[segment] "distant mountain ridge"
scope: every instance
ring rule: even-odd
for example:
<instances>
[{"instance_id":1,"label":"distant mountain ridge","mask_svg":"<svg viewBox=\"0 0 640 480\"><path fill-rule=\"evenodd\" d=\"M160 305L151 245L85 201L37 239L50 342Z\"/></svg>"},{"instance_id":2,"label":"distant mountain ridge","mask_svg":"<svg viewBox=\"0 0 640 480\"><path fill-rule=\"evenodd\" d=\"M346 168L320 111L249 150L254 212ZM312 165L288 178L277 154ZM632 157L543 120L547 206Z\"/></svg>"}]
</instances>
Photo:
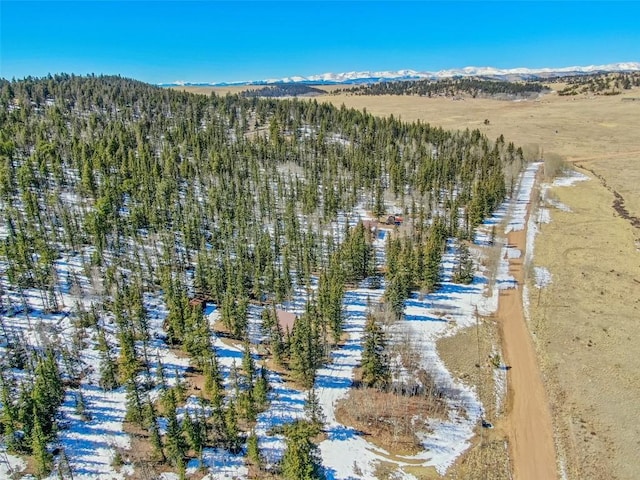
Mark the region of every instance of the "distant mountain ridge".
<instances>
[{"instance_id":1,"label":"distant mountain ridge","mask_svg":"<svg viewBox=\"0 0 640 480\"><path fill-rule=\"evenodd\" d=\"M477 67L471 66L458 69L450 69L433 72L407 69L395 71L368 71L336 73L329 73L307 76L293 76L276 79L230 82L197 82L177 81L169 83L161 83L160 86L229 86L285 84L312 84L319 85L372 83L386 81L433 79L460 77L478 77L501 80L526 80L550 78L565 76L612 72L635 72L640 71L640 62L622 62L604 65L575 66L556 68L524 68L500 69L492 67Z\"/></svg>"}]
</instances>

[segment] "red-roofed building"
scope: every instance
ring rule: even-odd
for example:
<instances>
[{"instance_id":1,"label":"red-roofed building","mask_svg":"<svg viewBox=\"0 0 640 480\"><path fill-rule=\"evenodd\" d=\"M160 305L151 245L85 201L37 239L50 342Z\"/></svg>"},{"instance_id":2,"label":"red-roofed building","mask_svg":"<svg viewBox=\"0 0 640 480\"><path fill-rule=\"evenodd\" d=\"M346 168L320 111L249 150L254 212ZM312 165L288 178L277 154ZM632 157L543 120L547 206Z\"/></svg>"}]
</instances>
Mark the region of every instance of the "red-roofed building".
<instances>
[{"instance_id":1,"label":"red-roofed building","mask_svg":"<svg viewBox=\"0 0 640 480\"><path fill-rule=\"evenodd\" d=\"M399 216L395 215L389 215L387 218L387 222L386 220L387 225L394 225L398 226L402 224L403 220L403 218Z\"/></svg>"}]
</instances>

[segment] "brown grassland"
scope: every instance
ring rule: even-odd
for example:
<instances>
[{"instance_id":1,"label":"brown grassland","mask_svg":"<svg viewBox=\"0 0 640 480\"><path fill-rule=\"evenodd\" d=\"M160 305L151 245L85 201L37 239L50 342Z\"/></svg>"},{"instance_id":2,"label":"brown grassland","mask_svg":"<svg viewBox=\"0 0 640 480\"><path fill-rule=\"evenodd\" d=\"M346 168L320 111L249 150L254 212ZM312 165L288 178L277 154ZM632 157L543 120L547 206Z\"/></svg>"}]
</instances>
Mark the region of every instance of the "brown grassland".
<instances>
[{"instance_id":1,"label":"brown grassland","mask_svg":"<svg viewBox=\"0 0 640 480\"><path fill-rule=\"evenodd\" d=\"M399 117L407 121L419 120L448 129L479 129L491 139L501 135L530 152L557 153L592 178L571 187L554 187L548 193L570 208L570 212L552 208L551 223L541 225L536 241L533 265L547 267L553 277L552 283L538 293L531 280L530 265L526 281L531 291L528 326L534 342L552 414L558 469L569 479L640 479L640 365L638 323L640 319L640 230L613 209L614 191L620 195L630 216L640 216L640 102L624 102L621 98L640 96L638 89L621 95L560 97L553 93L536 100L519 102L482 99L421 98L406 96L376 96L326 95L315 100L366 110L375 115ZM495 429L480 431L473 446L447 474L447 478L513 478L504 466L509 460L505 444L507 425L503 425L498 412ZM490 404L491 378L478 372L473 355L460 359L460 352L477 352L478 336L468 331L438 343L439 351L454 373L467 382L481 381L485 406ZM484 319L481 330L483 355L499 333L494 320Z\"/></svg>"}]
</instances>

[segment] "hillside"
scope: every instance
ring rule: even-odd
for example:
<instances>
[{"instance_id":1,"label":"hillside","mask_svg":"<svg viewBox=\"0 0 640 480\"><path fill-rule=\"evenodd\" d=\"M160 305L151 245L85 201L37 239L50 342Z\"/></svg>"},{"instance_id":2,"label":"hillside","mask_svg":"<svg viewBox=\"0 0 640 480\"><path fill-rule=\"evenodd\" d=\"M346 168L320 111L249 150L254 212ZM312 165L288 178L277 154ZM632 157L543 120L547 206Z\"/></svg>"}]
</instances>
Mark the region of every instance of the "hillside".
<instances>
[{"instance_id":1,"label":"hillside","mask_svg":"<svg viewBox=\"0 0 640 480\"><path fill-rule=\"evenodd\" d=\"M249 89L242 92L241 95L245 97L287 97L308 96L321 95L325 93L324 91L304 84L279 84L277 85L271 85L258 89Z\"/></svg>"},{"instance_id":2,"label":"hillside","mask_svg":"<svg viewBox=\"0 0 640 480\"><path fill-rule=\"evenodd\" d=\"M451 133L424 123L406 123L310 101L191 95L122 78L61 76L0 83L0 167L1 371L0 422L8 461L1 470L77 478L122 478L129 474L194 476L200 468L212 475L276 475L295 479L300 467L346 479L357 471L374 476L383 459L391 459L401 476L417 466L444 474L469 444L484 411L473 389L457 383L437 359L434 341L451 329L473 324L478 313L461 305L492 304L485 296L484 277L467 249L479 238L486 243L489 233L482 223L516 187L524 162L522 150L500 137L493 142L477 130ZM358 364L366 375L357 382L364 391L381 392L397 403L440 404L438 418L419 414L403 435L411 456L393 456L380 441L403 426L396 414L378 437L365 437L336 418L336 401L348 395ZM292 331L285 331L278 321L278 309L297 315ZM408 356L398 350L409 336L414 346ZM361 452L362 462L344 459L344 451Z\"/></svg>"},{"instance_id":3,"label":"hillside","mask_svg":"<svg viewBox=\"0 0 640 480\"><path fill-rule=\"evenodd\" d=\"M503 98L507 99L537 97L540 93L549 91L541 83L499 81L474 78L456 78L452 79L404 81L386 82L358 86L334 91L335 94L373 95L413 95L430 97L434 96L451 97L463 96Z\"/></svg>"},{"instance_id":4,"label":"hillside","mask_svg":"<svg viewBox=\"0 0 640 480\"><path fill-rule=\"evenodd\" d=\"M578 76L563 77L555 81L568 84L557 92L562 96L584 94L609 95L618 95L624 91L632 90L634 88L640 87L640 73L606 73Z\"/></svg>"}]
</instances>

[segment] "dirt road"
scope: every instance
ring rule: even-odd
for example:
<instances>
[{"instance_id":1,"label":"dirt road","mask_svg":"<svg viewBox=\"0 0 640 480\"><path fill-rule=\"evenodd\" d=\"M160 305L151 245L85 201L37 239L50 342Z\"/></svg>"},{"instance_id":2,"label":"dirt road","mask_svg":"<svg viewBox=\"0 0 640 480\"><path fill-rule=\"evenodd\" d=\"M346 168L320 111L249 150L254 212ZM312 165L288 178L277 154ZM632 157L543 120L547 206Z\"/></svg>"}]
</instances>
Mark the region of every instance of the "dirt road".
<instances>
[{"instance_id":1,"label":"dirt road","mask_svg":"<svg viewBox=\"0 0 640 480\"><path fill-rule=\"evenodd\" d=\"M508 375L508 396L506 425L515 480L550 480L557 479L556 457L553 436L551 415L547 397L542 380L532 339L524 318L522 302L522 289L518 288L500 291L498 315L500 323L504 357L507 365L511 366ZM510 260L510 273L517 281L519 286L524 285L524 270L523 265L526 242L526 230L509 233L508 242L523 253L520 258Z\"/></svg>"}]
</instances>

